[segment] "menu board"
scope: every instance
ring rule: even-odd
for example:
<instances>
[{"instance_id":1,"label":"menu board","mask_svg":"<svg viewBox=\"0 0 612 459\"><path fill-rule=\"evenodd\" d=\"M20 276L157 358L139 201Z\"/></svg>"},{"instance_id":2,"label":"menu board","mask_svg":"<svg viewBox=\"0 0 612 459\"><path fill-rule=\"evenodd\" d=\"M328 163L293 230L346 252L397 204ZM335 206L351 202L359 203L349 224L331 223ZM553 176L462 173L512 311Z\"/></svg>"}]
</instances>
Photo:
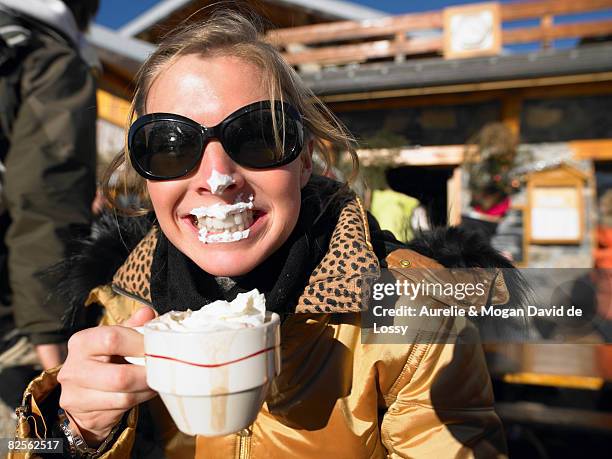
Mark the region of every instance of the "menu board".
<instances>
[{"instance_id":1,"label":"menu board","mask_svg":"<svg viewBox=\"0 0 612 459\"><path fill-rule=\"evenodd\" d=\"M582 237L581 200L580 188L573 186L538 186L531 189L530 206L530 243L549 243L553 244L574 243L579 243Z\"/></svg>"}]
</instances>

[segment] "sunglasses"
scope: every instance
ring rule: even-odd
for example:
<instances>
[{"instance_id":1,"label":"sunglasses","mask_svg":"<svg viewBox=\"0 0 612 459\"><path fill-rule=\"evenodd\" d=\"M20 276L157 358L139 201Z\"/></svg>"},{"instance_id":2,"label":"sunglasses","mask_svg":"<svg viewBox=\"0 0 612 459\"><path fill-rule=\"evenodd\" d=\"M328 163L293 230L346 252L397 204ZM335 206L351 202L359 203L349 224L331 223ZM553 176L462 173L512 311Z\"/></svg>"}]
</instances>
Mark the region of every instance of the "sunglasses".
<instances>
[{"instance_id":1,"label":"sunglasses","mask_svg":"<svg viewBox=\"0 0 612 459\"><path fill-rule=\"evenodd\" d=\"M240 166L252 169L266 169L280 167L293 161L299 156L304 144L304 129L301 116L297 110L290 104L277 101L272 105L269 101L261 101L247 105L232 113L216 126L206 127L184 116L168 113L151 113L138 118L130 127L128 135L128 148L131 162L136 171L147 180L168 180L183 177L196 169L202 159L206 145L212 139L217 139L231 159Z\"/></svg>"}]
</instances>

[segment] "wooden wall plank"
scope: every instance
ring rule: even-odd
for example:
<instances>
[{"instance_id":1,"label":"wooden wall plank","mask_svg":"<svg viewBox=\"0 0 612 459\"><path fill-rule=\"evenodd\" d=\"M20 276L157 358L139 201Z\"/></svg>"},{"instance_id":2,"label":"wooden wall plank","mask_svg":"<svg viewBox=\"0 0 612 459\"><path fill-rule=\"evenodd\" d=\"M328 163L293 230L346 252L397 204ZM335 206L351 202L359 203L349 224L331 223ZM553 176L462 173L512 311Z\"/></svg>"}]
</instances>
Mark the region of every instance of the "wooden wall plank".
<instances>
[{"instance_id":1,"label":"wooden wall plank","mask_svg":"<svg viewBox=\"0 0 612 459\"><path fill-rule=\"evenodd\" d=\"M271 42L280 46L293 43L309 44L372 37L389 36L401 31L412 31L441 28L443 24L442 17L442 11L436 11L422 13L389 17L364 21L341 21L323 24L319 24L283 29L277 29L269 32L268 37Z\"/></svg>"},{"instance_id":2,"label":"wooden wall plank","mask_svg":"<svg viewBox=\"0 0 612 459\"><path fill-rule=\"evenodd\" d=\"M441 165L456 166L462 163L465 147L464 145L444 145L442 146L433 146L392 149L361 149L357 151L359 158L360 164L367 167L382 162L387 165L400 166L424 166Z\"/></svg>"},{"instance_id":3,"label":"wooden wall plank","mask_svg":"<svg viewBox=\"0 0 612 459\"><path fill-rule=\"evenodd\" d=\"M546 1L527 2L525 1L506 3L501 3L501 17L502 21L512 21L537 18L549 14L554 15L573 14L612 8L612 0L550 0Z\"/></svg>"},{"instance_id":4,"label":"wooden wall plank","mask_svg":"<svg viewBox=\"0 0 612 459\"><path fill-rule=\"evenodd\" d=\"M588 140L574 141L570 142L570 146L573 151L574 157L575 159L602 160L612 160L612 139L595 139L593 140Z\"/></svg>"},{"instance_id":5,"label":"wooden wall plank","mask_svg":"<svg viewBox=\"0 0 612 459\"><path fill-rule=\"evenodd\" d=\"M442 44L442 38L432 38L430 39L408 40L404 42L397 42L389 40L383 40L352 45L338 46L310 49L299 52L291 53L285 53L284 57L290 64L295 65L315 63L322 64L329 63L338 64L350 62L360 62L368 59L389 57L399 54L415 54L435 52L441 50Z\"/></svg>"},{"instance_id":6,"label":"wooden wall plank","mask_svg":"<svg viewBox=\"0 0 612 459\"><path fill-rule=\"evenodd\" d=\"M103 119L112 123L122 128L126 126L130 107L130 102L120 97L114 95L106 91L99 89L97 92L98 116Z\"/></svg>"},{"instance_id":7,"label":"wooden wall plank","mask_svg":"<svg viewBox=\"0 0 612 459\"><path fill-rule=\"evenodd\" d=\"M522 101L519 95L508 95L502 99L502 106L501 113L502 121L519 139L520 135L520 118L522 106Z\"/></svg>"},{"instance_id":8,"label":"wooden wall plank","mask_svg":"<svg viewBox=\"0 0 612 459\"><path fill-rule=\"evenodd\" d=\"M531 42L544 41L567 38L591 37L596 36L612 34L612 20L603 20L601 21L595 21L578 23L558 24L550 26L545 28L539 27L521 28L505 30L502 31L502 41L504 45L509 44L527 43Z\"/></svg>"}]
</instances>

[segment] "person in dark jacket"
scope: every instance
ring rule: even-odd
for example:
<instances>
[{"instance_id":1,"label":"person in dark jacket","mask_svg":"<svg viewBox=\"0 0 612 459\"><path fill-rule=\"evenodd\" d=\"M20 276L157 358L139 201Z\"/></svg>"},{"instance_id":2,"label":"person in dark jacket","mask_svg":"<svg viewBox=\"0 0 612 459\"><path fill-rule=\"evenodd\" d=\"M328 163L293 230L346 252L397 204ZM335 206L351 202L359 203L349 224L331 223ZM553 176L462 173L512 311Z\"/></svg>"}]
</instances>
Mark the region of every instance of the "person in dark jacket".
<instances>
[{"instance_id":1,"label":"person in dark jacket","mask_svg":"<svg viewBox=\"0 0 612 459\"><path fill-rule=\"evenodd\" d=\"M63 305L47 302L48 288L37 274L65 257L67 241L76 233L89 227L91 216L91 206L95 191L96 133L96 89L89 49L82 35L98 8L98 0L0 0L0 155L1 211L0 224L0 275L3 324L9 323L11 314L18 330L34 344L43 367L50 368L62 363L66 339L61 322Z\"/></svg>"}]
</instances>

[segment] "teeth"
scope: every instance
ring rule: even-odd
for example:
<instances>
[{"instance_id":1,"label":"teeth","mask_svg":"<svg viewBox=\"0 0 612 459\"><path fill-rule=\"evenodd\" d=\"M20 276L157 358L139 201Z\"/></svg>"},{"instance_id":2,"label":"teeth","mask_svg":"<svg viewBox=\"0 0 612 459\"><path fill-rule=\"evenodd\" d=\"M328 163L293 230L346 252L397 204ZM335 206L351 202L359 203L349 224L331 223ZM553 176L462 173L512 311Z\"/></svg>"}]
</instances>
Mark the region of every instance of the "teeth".
<instances>
[{"instance_id":1,"label":"teeth","mask_svg":"<svg viewBox=\"0 0 612 459\"><path fill-rule=\"evenodd\" d=\"M207 216L205 217L201 217L197 221L197 225L200 230L205 229L208 231L219 232L219 231L232 233L238 231L243 231L251 226L253 222L253 213L251 209L229 215L222 219Z\"/></svg>"}]
</instances>

